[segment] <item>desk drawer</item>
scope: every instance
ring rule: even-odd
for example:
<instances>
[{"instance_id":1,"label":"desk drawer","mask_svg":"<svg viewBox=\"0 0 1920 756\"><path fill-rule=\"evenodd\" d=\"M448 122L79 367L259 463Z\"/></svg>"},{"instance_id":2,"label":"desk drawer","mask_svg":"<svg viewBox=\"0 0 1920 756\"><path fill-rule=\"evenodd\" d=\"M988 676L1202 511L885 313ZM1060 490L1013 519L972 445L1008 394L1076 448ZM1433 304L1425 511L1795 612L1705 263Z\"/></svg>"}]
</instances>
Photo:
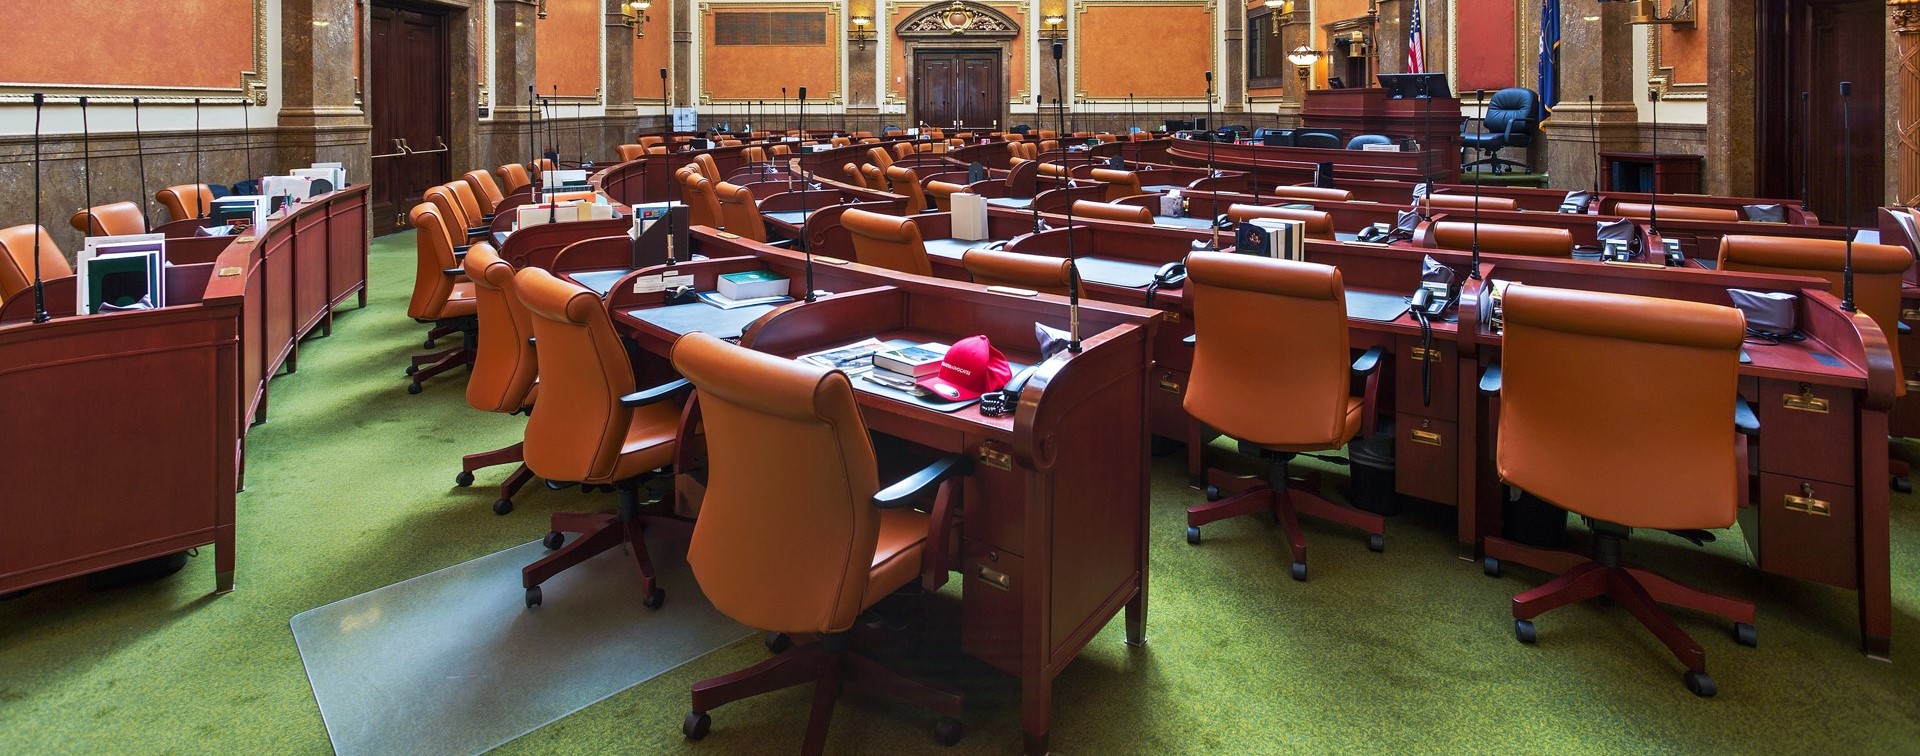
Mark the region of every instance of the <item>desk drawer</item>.
<instances>
[{"instance_id":1,"label":"desk drawer","mask_svg":"<svg viewBox=\"0 0 1920 756\"><path fill-rule=\"evenodd\" d=\"M1401 494L1447 505L1455 505L1457 501L1459 462L1459 441L1456 424L1450 421L1402 412L1395 417L1395 491Z\"/></svg>"},{"instance_id":2,"label":"desk drawer","mask_svg":"<svg viewBox=\"0 0 1920 756\"><path fill-rule=\"evenodd\" d=\"M970 446L975 470L967 477L963 488L964 534L966 538L991 547L1017 554L1024 550L1024 476L1012 458L1012 449L1002 442L977 440Z\"/></svg>"},{"instance_id":3,"label":"desk drawer","mask_svg":"<svg viewBox=\"0 0 1920 756\"><path fill-rule=\"evenodd\" d=\"M1855 506L1855 490L1851 487L1763 472L1760 478L1759 517L1759 542L1760 566L1767 572L1851 589L1856 587L1855 569L1857 542Z\"/></svg>"},{"instance_id":4,"label":"desk drawer","mask_svg":"<svg viewBox=\"0 0 1920 756\"><path fill-rule=\"evenodd\" d=\"M1763 378L1757 388L1757 415L1761 423L1759 442L1759 465L1763 472L1832 483L1851 483L1856 440L1852 431L1855 416L1852 392L1841 388Z\"/></svg>"},{"instance_id":5,"label":"desk drawer","mask_svg":"<svg viewBox=\"0 0 1920 756\"><path fill-rule=\"evenodd\" d=\"M1184 409L1183 403L1190 375L1187 371L1156 366L1151 369L1148 385L1148 395L1149 429L1152 434L1179 441L1185 441L1190 417Z\"/></svg>"},{"instance_id":6,"label":"desk drawer","mask_svg":"<svg viewBox=\"0 0 1920 756\"><path fill-rule=\"evenodd\" d=\"M1437 360L1425 354L1419 337L1399 337L1394 345L1392 372L1394 404L1395 411L1402 411L1440 419L1452 420L1458 418L1458 370L1456 346L1436 338L1432 352L1438 355ZM1421 360L1424 356L1431 361L1431 404L1423 405Z\"/></svg>"},{"instance_id":7,"label":"desk drawer","mask_svg":"<svg viewBox=\"0 0 1920 756\"><path fill-rule=\"evenodd\" d=\"M1011 675L1019 675L1021 666L1023 593L1025 586L1021 558L968 539L962 544L962 648L964 652Z\"/></svg>"}]
</instances>

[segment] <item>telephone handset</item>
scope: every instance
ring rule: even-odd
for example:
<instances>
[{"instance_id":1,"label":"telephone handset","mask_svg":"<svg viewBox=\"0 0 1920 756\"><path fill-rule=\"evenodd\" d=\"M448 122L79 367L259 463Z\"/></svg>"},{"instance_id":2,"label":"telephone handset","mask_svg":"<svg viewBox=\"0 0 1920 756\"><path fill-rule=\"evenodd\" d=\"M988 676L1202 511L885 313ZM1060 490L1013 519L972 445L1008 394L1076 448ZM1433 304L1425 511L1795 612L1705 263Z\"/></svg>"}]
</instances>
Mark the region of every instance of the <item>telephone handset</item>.
<instances>
[{"instance_id":1,"label":"telephone handset","mask_svg":"<svg viewBox=\"0 0 1920 756\"><path fill-rule=\"evenodd\" d=\"M1182 288L1187 278L1187 270L1184 262L1170 262L1160 267L1156 272L1146 290L1146 306L1150 307L1154 305L1157 291L1163 288L1168 289L1177 289Z\"/></svg>"},{"instance_id":2,"label":"telephone handset","mask_svg":"<svg viewBox=\"0 0 1920 756\"><path fill-rule=\"evenodd\" d=\"M1420 326L1422 341L1421 349L1417 357L1421 362L1423 406L1431 406L1431 388L1432 366L1439 356L1433 342L1431 324L1434 319L1444 320L1448 311L1457 304L1460 294L1457 274L1450 268L1439 263L1430 256L1425 256L1420 283L1410 299L1410 312Z\"/></svg>"},{"instance_id":3,"label":"telephone handset","mask_svg":"<svg viewBox=\"0 0 1920 756\"><path fill-rule=\"evenodd\" d=\"M1040 366L1036 365L1024 369L1013 377L1001 391L991 392L982 395L980 402L980 411L983 416L998 417L1012 414L1017 410L1022 390Z\"/></svg>"}]
</instances>

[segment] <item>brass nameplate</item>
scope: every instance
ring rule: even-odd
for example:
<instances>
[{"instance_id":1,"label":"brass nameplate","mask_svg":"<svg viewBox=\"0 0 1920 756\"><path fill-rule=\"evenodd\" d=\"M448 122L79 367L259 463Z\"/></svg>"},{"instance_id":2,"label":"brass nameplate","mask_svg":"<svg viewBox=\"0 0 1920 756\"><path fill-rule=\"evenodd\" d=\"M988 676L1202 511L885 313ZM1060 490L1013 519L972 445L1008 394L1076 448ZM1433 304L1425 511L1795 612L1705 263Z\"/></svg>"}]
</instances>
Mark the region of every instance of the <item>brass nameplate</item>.
<instances>
[{"instance_id":1,"label":"brass nameplate","mask_svg":"<svg viewBox=\"0 0 1920 756\"><path fill-rule=\"evenodd\" d=\"M1171 393L1181 393L1183 386L1179 383L1171 380L1167 378L1159 378L1158 385L1161 390Z\"/></svg>"},{"instance_id":2,"label":"brass nameplate","mask_svg":"<svg viewBox=\"0 0 1920 756\"><path fill-rule=\"evenodd\" d=\"M1784 496L1784 505L1787 510L1815 516L1831 516L1831 506L1829 502L1812 497L1810 486L1803 486L1803 493L1808 494L1803 496L1789 494Z\"/></svg>"},{"instance_id":3,"label":"brass nameplate","mask_svg":"<svg viewBox=\"0 0 1920 756\"><path fill-rule=\"evenodd\" d=\"M1003 573L981 565L977 574L978 579L994 587L1003 590L1011 590L1011 585L1010 577Z\"/></svg>"},{"instance_id":4,"label":"brass nameplate","mask_svg":"<svg viewBox=\"0 0 1920 756\"><path fill-rule=\"evenodd\" d=\"M1829 413L1829 403L1826 399L1818 397L1809 392L1801 394L1783 394L1782 404L1785 409L1822 414Z\"/></svg>"},{"instance_id":5,"label":"brass nameplate","mask_svg":"<svg viewBox=\"0 0 1920 756\"><path fill-rule=\"evenodd\" d=\"M1180 322L1181 318L1181 313L1174 311L1164 311L1161 316L1164 321L1169 322Z\"/></svg>"},{"instance_id":6,"label":"brass nameplate","mask_svg":"<svg viewBox=\"0 0 1920 756\"><path fill-rule=\"evenodd\" d=\"M1435 446L1443 446L1443 435L1434 432L1416 429L1410 432L1410 438L1413 442L1418 443Z\"/></svg>"},{"instance_id":7,"label":"brass nameplate","mask_svg":"<svg viewBox=\"0 0 1920 756\"><path fill-rule=\"evenodd\" d=\"M1421 347L1412 347L1409 352L1410 358L1416 361L1424 359L1430 362L1438 363L1443 360L1443 352L1436 348L1431 350Z\"/></svg>"},{"instance_id":8,"label":"brass nameplate","mask_svg":"<svg viewBox=\"0 0 1920 756\"><path fill-rule=\"evenodd\" d=\"M1009 453L997 450L984 443L978 450L978 458L981 463L1004 471L1012 471L1012 458Z\"/></svg>"},{"instance_id":9,"label":"brass nameplate","mask_svg":"<svg viewBox=\"0 0 1920 756\"><path fill-rule=\"evenodd\" d=\"M218 269L217 273L218 277L235 277L244 274L244 268L237 266L229 266Z\"/></svg>"},{"instance_id":10,"label":"brass nameplate","mask_svg":"<svg viewBox=\"0 0 1920 756\"><path fill-rule=\"evenodd\" d=\"M1910 379L1905 382L1909 393L1920 392L1920 380L1914 380Z\"/></svg>"},{"instance_id":11,"label":"brass nameplate","mask_svg":"<svg viewBox=\"0 0 1920 756\"><path fill-rule=\"evenodd\" d=\"M250 243L255 241L255 237L251 236L241 236L236 239L236 242L241 243Z\"/></svg>"}]
</instances>

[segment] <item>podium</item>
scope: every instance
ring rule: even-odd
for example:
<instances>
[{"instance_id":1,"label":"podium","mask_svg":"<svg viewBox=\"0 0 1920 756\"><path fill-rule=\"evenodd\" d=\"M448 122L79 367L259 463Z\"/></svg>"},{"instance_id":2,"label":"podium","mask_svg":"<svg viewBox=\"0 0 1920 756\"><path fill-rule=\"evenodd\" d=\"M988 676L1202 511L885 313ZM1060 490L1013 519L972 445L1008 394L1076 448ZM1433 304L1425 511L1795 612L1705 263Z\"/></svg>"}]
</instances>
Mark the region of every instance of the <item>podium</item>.
<instances>
[{"instance_id":1,"label":"podium","mask_svg":"<svg viewBox=\"0 0 1920 756\"><path fill-rule=\"evenodd\" d=\"M1434 98L1430 101L1419 98L1392 98L1384 88L1365 88L1312 90L1308 92L1301 115L1302 127L1340 129L1349 137L1362 134L1381 134L1397 140L1411 138L1438 152L1433 170L1438 178L1457 175L1459 169L1460 135L1462 127L1468 119L1462 115L1460 100L1453 97Z\"/></svg>"}]
</instances>

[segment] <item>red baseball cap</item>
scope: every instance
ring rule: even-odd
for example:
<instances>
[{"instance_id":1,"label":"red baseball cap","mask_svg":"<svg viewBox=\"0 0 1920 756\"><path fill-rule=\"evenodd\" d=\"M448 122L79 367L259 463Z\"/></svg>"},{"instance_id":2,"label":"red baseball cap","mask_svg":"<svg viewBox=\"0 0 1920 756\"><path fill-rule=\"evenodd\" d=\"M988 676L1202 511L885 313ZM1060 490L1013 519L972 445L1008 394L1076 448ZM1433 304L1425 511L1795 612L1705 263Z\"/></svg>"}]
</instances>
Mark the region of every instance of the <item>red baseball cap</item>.
<instances>
[{"instance_id":1,"label":"red baseball cap","mask_svg":"<svg viewBox=\"0 0 1920 756\"><path fill-rule=\"evenodd\" d=\"M1011 367L1002 353L983 335L976 335L959 341L950 347L942 360L938 372L917 380L917 385L941 399L952 401L973 400L987 392L999 390L1006 385L1012 374Z\"/></svg>"}]
</instances>

